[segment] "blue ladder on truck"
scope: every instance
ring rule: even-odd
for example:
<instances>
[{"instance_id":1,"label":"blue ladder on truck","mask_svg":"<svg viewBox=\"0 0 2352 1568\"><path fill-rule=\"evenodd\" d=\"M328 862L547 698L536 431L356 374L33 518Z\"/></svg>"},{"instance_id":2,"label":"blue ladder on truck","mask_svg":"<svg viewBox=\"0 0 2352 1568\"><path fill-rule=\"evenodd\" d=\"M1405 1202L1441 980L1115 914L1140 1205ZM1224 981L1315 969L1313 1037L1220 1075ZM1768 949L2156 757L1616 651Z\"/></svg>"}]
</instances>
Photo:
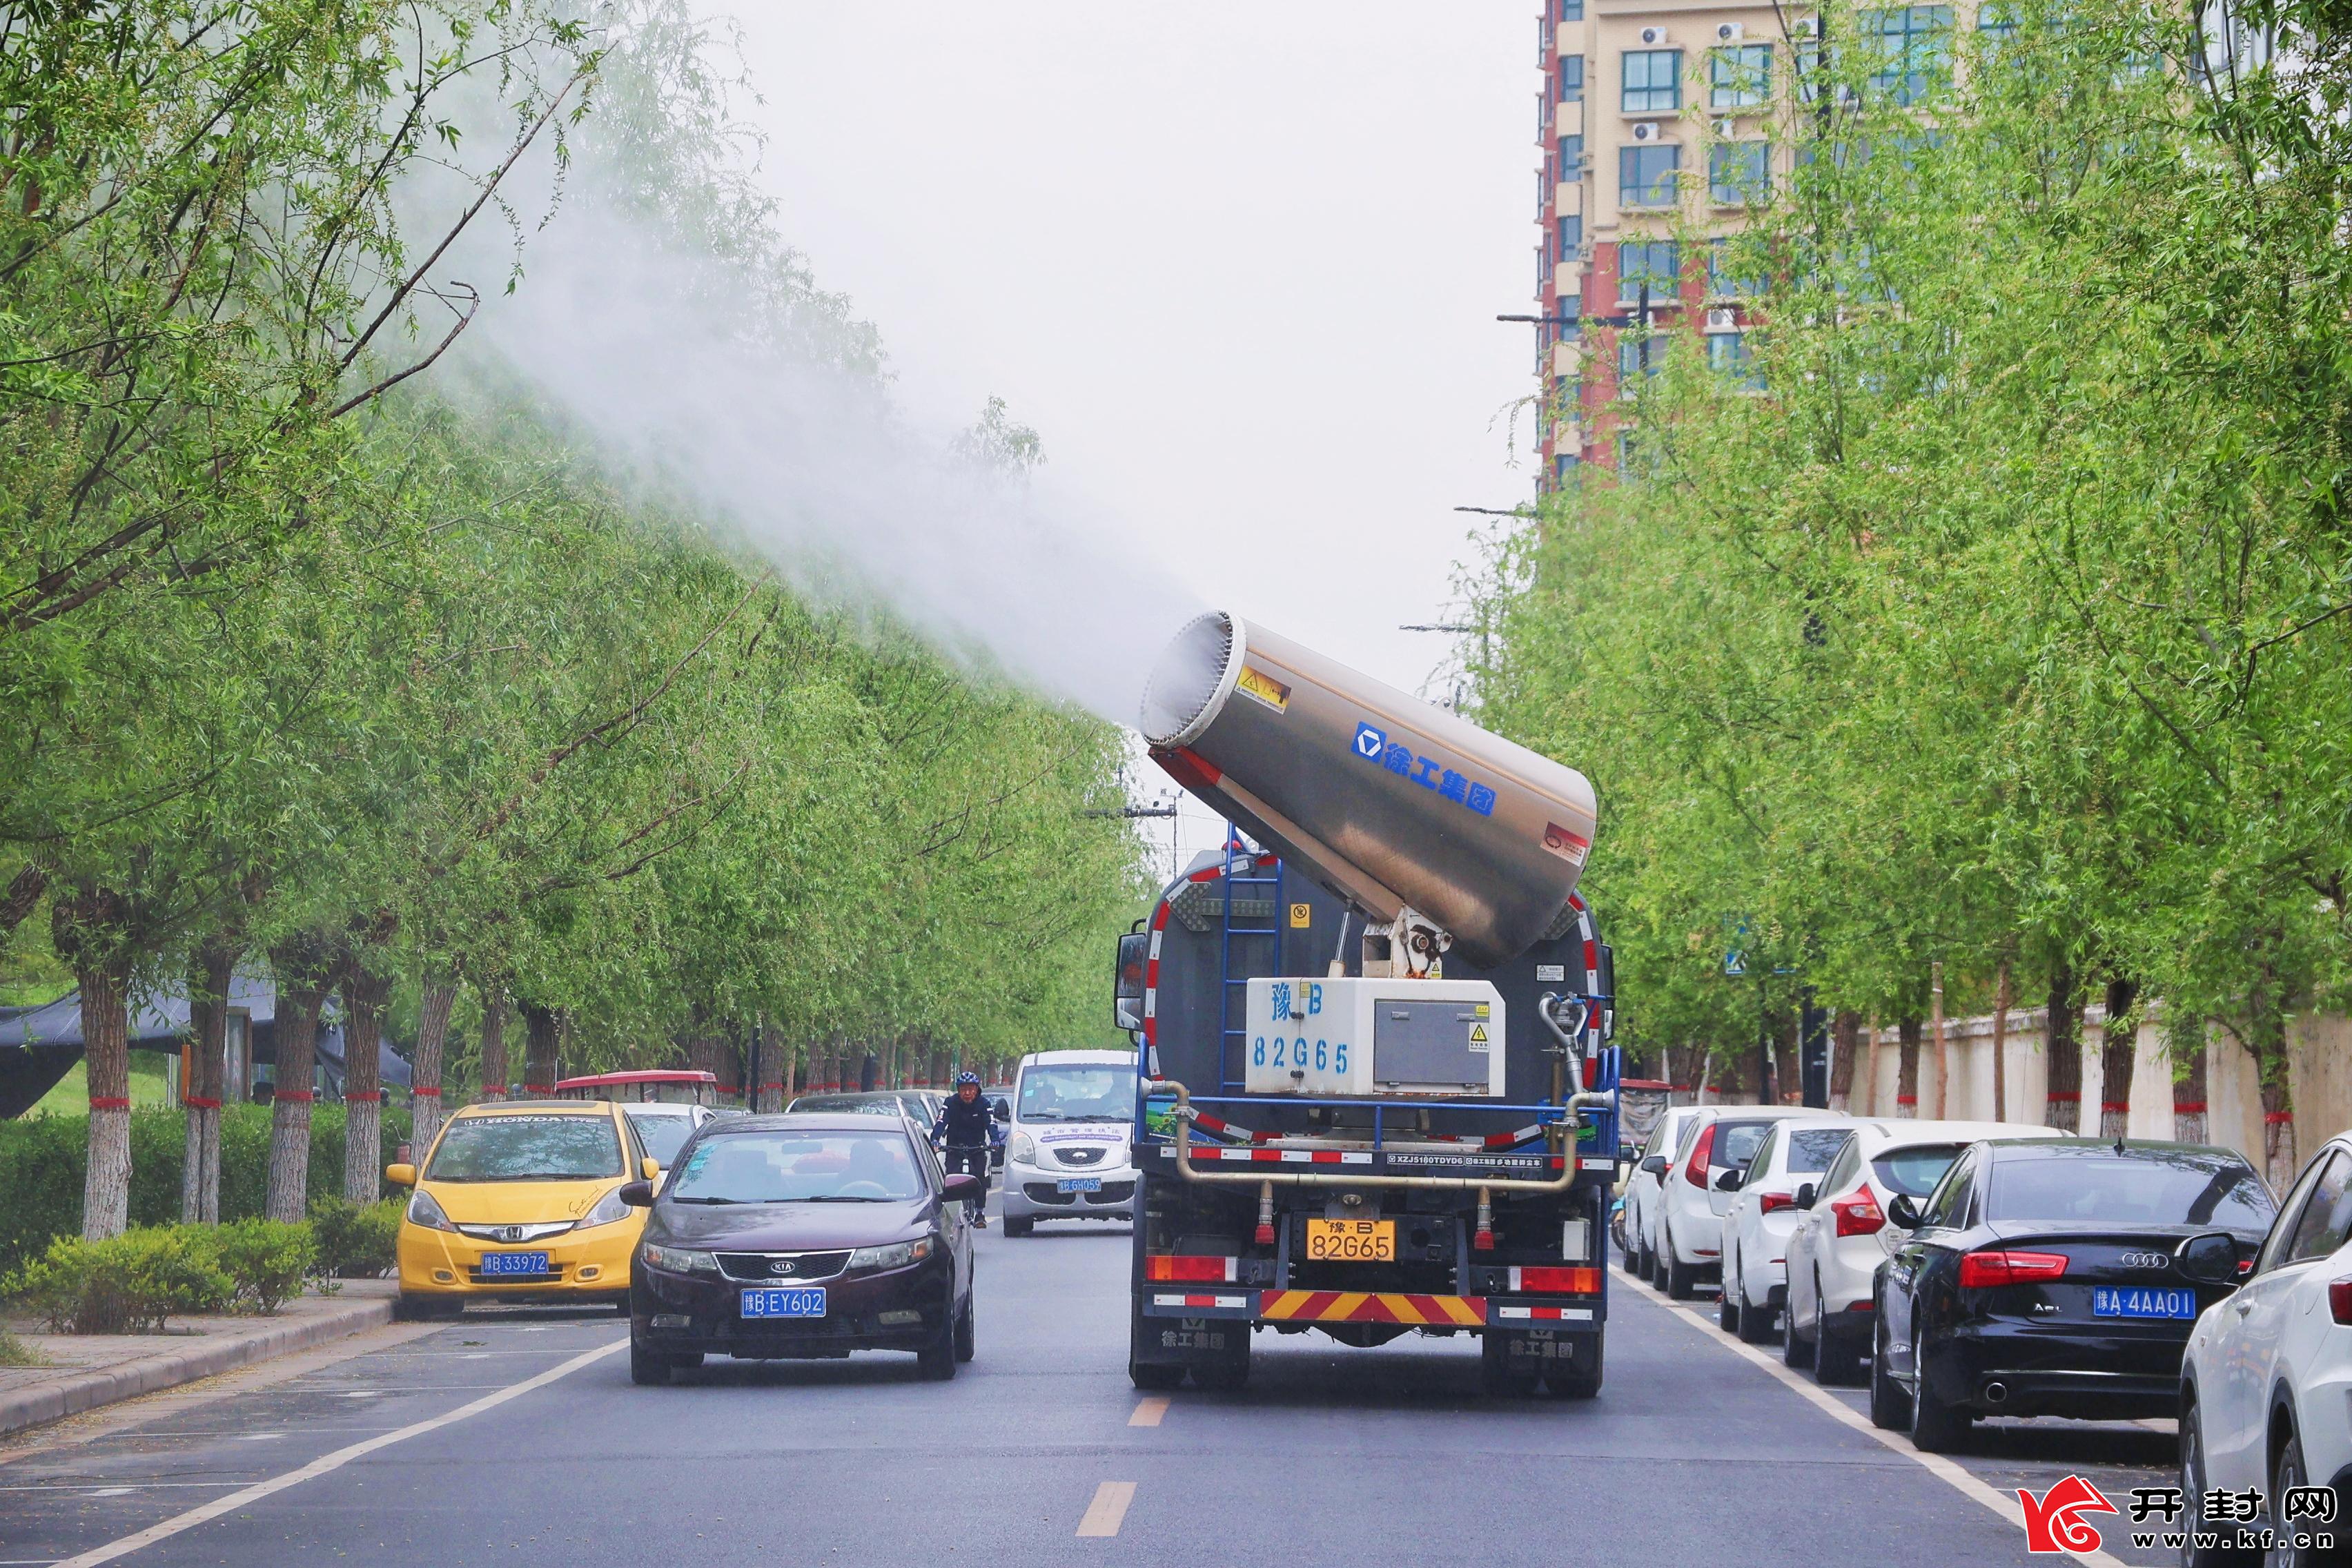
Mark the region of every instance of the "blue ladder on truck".
<instances>
[{"instance_id":1,"label":"blue ladder on truck","mask_svg":"<svg viewBox=\"0 0 2352 1568\"><path fill-rule=\"evenodd\" d=\"M1257 875L1256 852L1244 847L1239 831L1228 822L1224 851L1220 999L1220 1079L1223 1091L1244 1089L1246 1076L1236 1076L1234 1068L1246 1060L1246 985L1250 978L1274 975L1279 971L1284 863L1276 858L1272 875ZM1235 939L1266 937L1270 950L1264 969L1253 971L1245 962L1237 970ZM1271 889L1264 926L1237 923L1251 917L1240 913L1244 888ZM1240 1052L1229 1048L1239 1041Z\"/></svg>"}]
</instances>

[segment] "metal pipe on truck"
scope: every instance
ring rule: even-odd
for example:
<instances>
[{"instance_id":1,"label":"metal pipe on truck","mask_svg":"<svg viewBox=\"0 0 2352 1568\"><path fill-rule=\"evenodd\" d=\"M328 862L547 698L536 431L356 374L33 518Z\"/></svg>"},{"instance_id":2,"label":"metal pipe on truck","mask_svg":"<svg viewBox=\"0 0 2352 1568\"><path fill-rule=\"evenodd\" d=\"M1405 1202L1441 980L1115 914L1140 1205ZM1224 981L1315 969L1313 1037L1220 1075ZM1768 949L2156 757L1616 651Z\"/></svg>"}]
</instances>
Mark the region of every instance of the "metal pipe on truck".
<instances>
[{"instance_id":1,"label":"metal pipe on truck","mask_svg":"<svg viewBox=\"0 0 2352 1568\"><path fill-rule=\"evenodd\" d=\"M1581 872L1597 821L1594 792L1583 775L1227 612L1208 612L1183 627L1154 666L1145 689L1139 726L1157 761L1181 784L1226 814L1288 861L1383 922L1411 908L1441 927L1475 965L1498 967L1556 929Z\"/></svg>"}]
</instances>

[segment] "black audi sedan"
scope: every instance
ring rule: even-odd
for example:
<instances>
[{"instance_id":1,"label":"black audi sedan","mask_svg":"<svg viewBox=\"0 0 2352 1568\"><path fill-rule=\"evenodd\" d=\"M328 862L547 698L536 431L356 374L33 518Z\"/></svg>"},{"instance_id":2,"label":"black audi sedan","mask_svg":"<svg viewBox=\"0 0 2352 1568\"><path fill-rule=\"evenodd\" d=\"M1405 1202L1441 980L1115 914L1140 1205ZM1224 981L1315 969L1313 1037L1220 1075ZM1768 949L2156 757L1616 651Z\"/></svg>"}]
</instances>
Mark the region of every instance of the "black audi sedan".
<instances>
[{"instance_id":1,"label":"black audi sedan","mask_svg":"<svg viewBox=\"0 0 2352 1568\"><path fill-rule=\"evenodd\" d=\"M658 1191L643 1182L620 1188L624 1201L651 1206L631 1273L631 1373L636 1384L659 1384L712 1354L751 1359L842 1358L857 1350L912 1351L923 1377L948 1380L973 1354L972 1246L961 1206L978 1178L946 1174L913 1127L900 1119L840 1112L759 1115L707 1123L682 1152Z\"/></svg>"},{"instance_id":2,"label":"black audi sedan","mask_svg":"<svg viewBox=\"0 0 2352 1568\"><path fill-rule=\"evenodd\" d=\"M1895 1197L1887 1217L1913 1234L1878 1271L1870 1414L1879 1427L1908 1430L1919 1449L1938 1452L1958 1446L1977 1416L2007 1414L2124 1420L2175 1414L2184 1346L2199 1312L2228 1295L2270 1226L2275 1205L2257 1173L2235 1152L2204 1145L2068 1139L1976 1143L1963 1152L1924 1202Z\"/></svg>"}]
</instances>

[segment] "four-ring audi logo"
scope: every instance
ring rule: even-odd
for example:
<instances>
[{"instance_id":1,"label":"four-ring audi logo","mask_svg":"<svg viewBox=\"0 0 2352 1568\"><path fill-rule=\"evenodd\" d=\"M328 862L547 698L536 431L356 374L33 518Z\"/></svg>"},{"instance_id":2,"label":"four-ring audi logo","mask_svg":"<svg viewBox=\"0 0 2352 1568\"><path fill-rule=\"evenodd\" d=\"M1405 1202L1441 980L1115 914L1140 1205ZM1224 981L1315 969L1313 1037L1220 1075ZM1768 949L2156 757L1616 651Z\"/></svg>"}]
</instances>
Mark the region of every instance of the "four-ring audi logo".
<instances>
[{"instance_id":1,"label":"four-ring audi logo","mask_svg":"<svg viewBox=\"0 0 2352 1568\"><path fill-rule=\"evenodd\" d=\"M2140 1251L2126 1251L2119 1256L2118 1262L2121 1267L2142 1268L2159 1268L2167 1267L2171 1260L2168 1255L2160 1252Z\"/></svg>"},{"instance_id":2,"label":"four-ring audi logo","mask_svg":"<svg viewBox=\"0 0 2352 1568\"><path fill-rule=\"evenodd\" d=\"M798 1259L786 1258L773 1259L769 1263L768 1269L771 1274L776 1276L788 1276L795 1273L798 1268Z\"/></svg>"}]
</instances>

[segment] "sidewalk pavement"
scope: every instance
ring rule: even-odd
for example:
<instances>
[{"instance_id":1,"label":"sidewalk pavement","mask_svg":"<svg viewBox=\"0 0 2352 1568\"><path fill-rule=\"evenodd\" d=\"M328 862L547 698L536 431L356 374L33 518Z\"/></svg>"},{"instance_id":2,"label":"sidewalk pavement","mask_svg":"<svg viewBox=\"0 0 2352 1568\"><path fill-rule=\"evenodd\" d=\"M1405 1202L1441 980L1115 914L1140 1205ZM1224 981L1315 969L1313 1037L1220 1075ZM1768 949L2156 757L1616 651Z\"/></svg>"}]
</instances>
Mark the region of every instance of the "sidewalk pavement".
<instances>
[{"instance_id":1,"label":"sidewalk pavement","mask_svg":"<svg viewBox=\"0 0 2352 1568\"><path fill-rule=\"evenodd\" d=\"M0 1435L204 1378L244 1365L321 1344L391 1321L394 1280L345 1280L335 1297L308 1295L287 1304L276 1317L199 1316L169 1320L164 1333L147 1335L71 1335L34 1332L35 1322L13 1320L3 1324L47 1364L27 1367L0 1366Z\"/></svg>"}]
</instances>

